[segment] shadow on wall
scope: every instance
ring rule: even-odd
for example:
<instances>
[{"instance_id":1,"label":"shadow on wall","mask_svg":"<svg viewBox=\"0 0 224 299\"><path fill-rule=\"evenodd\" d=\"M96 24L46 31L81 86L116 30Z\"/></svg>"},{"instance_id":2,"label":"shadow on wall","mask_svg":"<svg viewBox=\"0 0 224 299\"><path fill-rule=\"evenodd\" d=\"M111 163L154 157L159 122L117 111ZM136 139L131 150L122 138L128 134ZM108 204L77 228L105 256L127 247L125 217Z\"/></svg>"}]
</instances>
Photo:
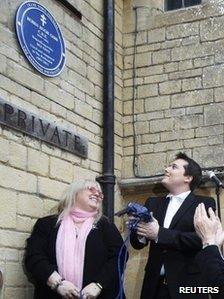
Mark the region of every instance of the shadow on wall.
<instances>
[{"instance_id":1,"label":"shadow on wall","mask_svg":"<svg viewBox=\"0 0 224 299\"><path fill-rule=\"evenodd\" d=\"M148 246L143 249L138 251L130 247L129 254L130 254L126 271L125 280L125 290L126 298L131 299L141 298L140 297L140 295L145 271L144 271L147 260L149 247Z\"/></svg>"},{"instance_id":2,"label":"shadow on wall","mask_svg":"<svg viewBox=\"0 0 224 299\"><path fill-rule=\"evenodd\" d=\"M0 269L0 289L2 289L3 284L3 280L2 271Z\"/></svg>"}]
</instances>

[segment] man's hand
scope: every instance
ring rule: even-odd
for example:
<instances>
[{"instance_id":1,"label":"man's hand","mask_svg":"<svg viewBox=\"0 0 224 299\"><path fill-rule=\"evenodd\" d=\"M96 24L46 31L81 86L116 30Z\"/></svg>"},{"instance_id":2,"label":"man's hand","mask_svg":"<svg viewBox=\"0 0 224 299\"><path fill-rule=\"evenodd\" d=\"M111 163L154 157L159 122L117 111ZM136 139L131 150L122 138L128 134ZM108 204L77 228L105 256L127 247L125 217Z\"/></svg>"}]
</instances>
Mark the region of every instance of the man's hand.
<instances>
[{"instance_id":1,"label":"man's hand","mask_svg":"<svg viewBox=\"0 0 224 299\"><path fill-rule=\"evenodd\" d=\"M224 244L224 230L223 230L221 222L217 216L218 220L218 226L216 234L216 240L215 238L216 244L216 245L220 247L221 246Z\"/></svg>"},{"instance_id":2,"label":"man's hand","mask_svg":"<svg viewBox=\"0 0 224 299\"><path fill-rule=\"evenodd\" d=\"M152 212L151 214L153 221L147 223L143 222L140 222L137 226L137 234L140 236L146 237L148 239L152 240L156 240L158 239L159 225L157 220L153 217Z\"/></svg>"},{"instance_id":3,"label":"man's hand","mask_svg":"<svg viewBox=\"0 0 224 299\"><path fill-rule=\"evenodd\" d=\"M207 243L212 244L219 246L223 243L224 239L224 231L223 231L221 223L219 219L215 214L211 207L208 210L209 218L207 215L204 204L200 203L196 209L194 217L194 224L196 232L199 236L201 239L203 244Z\"/></svg>"},{"instance_id":4,"label":"man's hand","mask_svg":"<svg viewBox=\"0 0 224 299\"><path fill-rule=\"evenodd\" d=\"M89 284L84 288L83 289L81 292L82 294L82 298L85 299L93 299L98 297L101 292L101 288L95 283L91 283Z\"/></svg>"},{"instance_id":5,"label":"man's hand","mask_svg":"<svg viewBox=\"0 0 224 299\"><path fill-rule=\"evenodd\" d=\"M80 292L79 290L72 282L64 280L61 285L58 286L57 290L58 294L59 294L64 298L69 299L80 298L79 294Z\"/></svg>"}]
</instances>

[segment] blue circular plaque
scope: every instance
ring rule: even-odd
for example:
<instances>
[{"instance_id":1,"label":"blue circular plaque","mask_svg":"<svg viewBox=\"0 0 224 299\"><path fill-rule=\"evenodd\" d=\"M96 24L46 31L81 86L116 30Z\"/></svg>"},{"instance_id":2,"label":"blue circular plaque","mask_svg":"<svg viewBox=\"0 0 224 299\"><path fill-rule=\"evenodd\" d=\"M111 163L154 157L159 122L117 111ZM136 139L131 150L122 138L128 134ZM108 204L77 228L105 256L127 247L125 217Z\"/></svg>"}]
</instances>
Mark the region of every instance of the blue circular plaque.
<instances>
[{"instance_id":1,"label":"blue circular plaque","mask_svg":"<svg viewBox=\"0 0 224 299\"><path fill-rule=\"evenodd\" d=\"M16 29L18 40L23 51L30 63L41 73L47 76L52 77L59 75L65 64L65 44L60 29L52 15L40 4L32 1L28 1L21 4L18 9L16 15Z\"/></svg>"}]
</instances>

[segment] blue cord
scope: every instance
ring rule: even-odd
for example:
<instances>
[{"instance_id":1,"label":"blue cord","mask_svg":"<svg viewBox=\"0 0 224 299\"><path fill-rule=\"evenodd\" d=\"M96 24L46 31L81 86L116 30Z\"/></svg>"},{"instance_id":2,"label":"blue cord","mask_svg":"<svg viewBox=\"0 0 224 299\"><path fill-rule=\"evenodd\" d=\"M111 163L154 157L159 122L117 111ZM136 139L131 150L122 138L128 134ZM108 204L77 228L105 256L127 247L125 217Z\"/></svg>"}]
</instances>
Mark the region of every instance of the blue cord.
<instances>
[{"instance_id":1,"label":"blue cord","mask_svg":"<svg viewBox=\"0 0 224 299\"><path fill-rule=\"evenodd\" d=\"M128 251L130 244L130 239L131 231L136 229L137 225L140 221L140 219L135 219L129 223L129 231L120 249L118 257L118 266L119 284L119 292L116 298L114 299L123 299L124 297L124 275L126 268L126 264L128 256ZM123 262L122 264L122 254L124 249L125 250ZM83 299L82 293L80 290L80 299ZM122 265L122 270L121 267L121 263Z\"/></svg>"},{"instance_id":2,"label":"blue cord","mask_svg":"<svg viewBox=\"0 0 224 299\"><path fill-rule=\"evenodd\" d=\"M128 256L128 251L130 244L130 239L131 231L136 229L137 226L140 221L140 219L133 219L135 220L131 221L128 227L129 229L129 231L126 238L123 243L122 247L120 249L118 257L118 265L119 283L119 292L116 298L117 299L123 299L124 297L124 276L126 265L127 260ZM122 254L124 249L125 250L123 262L122 264ZM121 263L122 265L122 270L121 267Z\"/></svg>"},{"instance_id":3,"label":"blue cord","mask_svg":"<svg viewBox=\"0 0 224 299\"><path fill-rule=\"evenodd\" d=\"M125 268L127 260L128 252L128 248L130 244L130 233L132 232L129 232L126 238L123 243L122 247L120 249L118 257L118 266L119 284L119 292L116 298L117 299L123 299L124 280L124 276ZM124 252L124 256L123 261L122 263L122 258L123 250L125 250ZM122 270L121 268L122 265Z\"/></svg>"}]
</instances>

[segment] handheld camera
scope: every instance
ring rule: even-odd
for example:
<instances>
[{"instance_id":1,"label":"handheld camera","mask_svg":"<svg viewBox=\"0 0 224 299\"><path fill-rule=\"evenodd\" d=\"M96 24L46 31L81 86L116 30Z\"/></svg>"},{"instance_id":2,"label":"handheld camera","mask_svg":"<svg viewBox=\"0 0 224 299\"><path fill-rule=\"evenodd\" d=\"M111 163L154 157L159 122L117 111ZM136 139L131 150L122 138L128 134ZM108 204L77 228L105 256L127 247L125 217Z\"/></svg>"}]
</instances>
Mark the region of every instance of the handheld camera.
<instances>
[{"instance_id":1,"label":"handheld camera","mask_svg":"<svg viewBox=\"0 0 224 299\"><path fill-rule=\"evenodd\" d=\"M125 214L129 215L127 216L132 216L135 218L130 220L129 221L129 228L131 231L135 231L137 227L137 225L140 221L147 222L145 223L152 221L152 218L150 212L146 207L134 202L130 202L125 209L121 210L114 214L119 217L120 217Z\"/></svg>"}]
</instances>

